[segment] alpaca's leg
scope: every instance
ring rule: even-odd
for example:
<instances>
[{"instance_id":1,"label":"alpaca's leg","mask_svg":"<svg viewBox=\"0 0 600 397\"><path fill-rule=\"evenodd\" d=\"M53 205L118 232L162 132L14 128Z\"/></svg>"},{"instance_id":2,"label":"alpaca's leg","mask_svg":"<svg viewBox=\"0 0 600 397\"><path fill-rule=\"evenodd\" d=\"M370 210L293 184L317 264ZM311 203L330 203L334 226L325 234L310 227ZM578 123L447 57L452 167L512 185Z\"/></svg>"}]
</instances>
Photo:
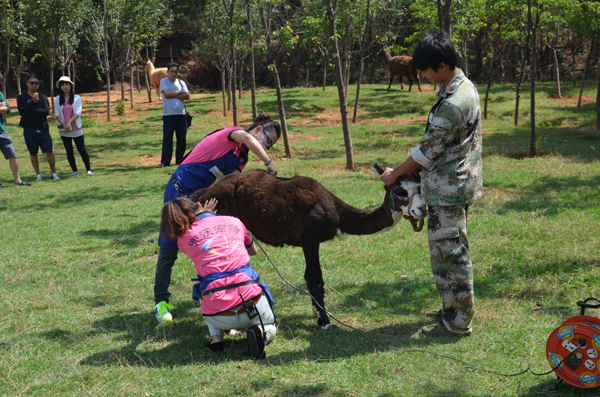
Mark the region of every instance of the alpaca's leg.
<instances>
[{"instance_id":1,"label":"alpaca's leg","mask_svg":"<svg viewBox=\"0 0 600 397\"><path fill-rule=\"evenodd\" d=\"M407 78L409 82L409 88L408 92L411 92L412 86L412 78L413 77L409 76Z\"/></svg>"},{"instance_id":2,"label":"alpaca's leg","mask_svg":"<svg viewBox=\"0 0 600 397\"><path fill-rule=\"evenodd\" d=\"M324 296L324 283L320 266L319 255L319 241L310 241L308 242L304 242L302 246L305 257L306 264L306 268L304 276L307 284L308 289L313 298L312 300L313 310L318 320L318 324L321 328L326 330L338 327L334 324L330 323L329 319L325 311Z\"/></svg>"},{"instance_id":3,"label":"alpaca's leg","mask_svg":"<svg viewBox=\"0 0 600 397\"><path fill-rule=\"evenodd\" d=\"M400 82L401 88L402 91L403 89L402 75L399 75Z\"/></svg>"},{"instance_id":4,"label":"alpaca's leg","mask_svg":"<svg viewBox=\"0 0 600 397\"><path fill-rule=\"evenodd\" d=\"M419 80L419 76L415 76L416 81L418 86L419 92L421 92L421 89Z\"/></svg>"},{"instance_id":5,"label":"alpaca's leg","mask_svg":"<svg viewBox=\"0 0 600 397\"><path fill-rule=\"evenodd\" d=\"M387 89L389 90L392 84L393 80L395 76L390 76L389 84Z\"/></svg>"}]
</instances>

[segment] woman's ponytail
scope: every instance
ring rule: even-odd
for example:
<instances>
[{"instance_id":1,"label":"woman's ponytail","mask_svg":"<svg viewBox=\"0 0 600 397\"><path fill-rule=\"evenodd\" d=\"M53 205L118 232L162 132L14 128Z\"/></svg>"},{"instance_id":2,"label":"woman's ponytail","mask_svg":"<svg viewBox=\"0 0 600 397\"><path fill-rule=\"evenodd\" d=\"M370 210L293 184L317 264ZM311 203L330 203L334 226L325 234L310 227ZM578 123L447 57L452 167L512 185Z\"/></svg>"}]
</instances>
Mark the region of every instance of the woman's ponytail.
<instances>
[{"instance_id":1,"label":"woman's ponytail","mask_svg":"<svg viewBox=\"0 0 600 397\"><path fill-rule=\"evenodd\" d=\"M187 197L177 197L172 200L164 204L161 211L161 222L160 235L174 239L178 238L185 233L196 219L196 215L200 208L197 204Z\"/></svg>"}]
</instances>

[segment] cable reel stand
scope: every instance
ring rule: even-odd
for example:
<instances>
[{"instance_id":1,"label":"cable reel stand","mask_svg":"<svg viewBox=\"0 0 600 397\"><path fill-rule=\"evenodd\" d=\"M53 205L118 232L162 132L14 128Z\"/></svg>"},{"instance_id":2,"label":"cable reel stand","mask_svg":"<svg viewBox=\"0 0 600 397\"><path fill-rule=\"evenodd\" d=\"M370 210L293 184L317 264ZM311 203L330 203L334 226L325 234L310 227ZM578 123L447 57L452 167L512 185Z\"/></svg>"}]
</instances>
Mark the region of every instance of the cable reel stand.
<instances>
[{"instance_id":1,"label":"cable reel stand","mask_svg":"<svg viewBox=\"0 0 600 397\"><path fill-rule=\"evenodd\" d=\"M556 391L558 387L563 381L575 387L589 389L600 387L600 318L585 315L585 308L600 308L600 300L592 297L582 301L578 301L577 305L581 308L581 315L569 318L560 326L553 331L549 337L546 346L547 359L557 375L558 379L552 390ZM588 301L595 301L599 304L589 304Z\"/></svg>"}]
</instances>

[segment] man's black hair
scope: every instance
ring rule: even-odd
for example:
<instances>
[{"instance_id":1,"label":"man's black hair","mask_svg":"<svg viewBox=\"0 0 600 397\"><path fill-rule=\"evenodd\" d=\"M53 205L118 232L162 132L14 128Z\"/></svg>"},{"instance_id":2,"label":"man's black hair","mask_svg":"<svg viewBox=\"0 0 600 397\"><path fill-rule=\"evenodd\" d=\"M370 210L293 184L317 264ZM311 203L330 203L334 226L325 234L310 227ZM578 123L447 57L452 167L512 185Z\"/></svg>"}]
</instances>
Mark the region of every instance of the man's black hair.
<instances>
[{"instance_id":1,"label":"man's black hair","mask_svg":"<svg viewBox=\"0 0 600 397\"><path fill-rule=\"evenodd\" d=\"M28 83L31 78L36 78L39 82L39 78L38 75L34 73L31 73L26 76L25 82Z\"/></svg>"},{"instance_id":2,"label":"man's black hair","mask_svg":"<svg viewBox=\"0 0 600 397\"><path fill-rule=\"evenodd\" d=\"M179 71L179 64L175 62L169 62L167 65L167 71L169 71L172 67L176 67Z\"/></svg>"},{"instance_id":3,"label":"man's black hair","mask_svg":"<svg viewBox=\"0 0 600 397\"><path fill-rule=\"evenodd\" d=\"M449 66L452 71L455 68L458 60L458 55L449 35L445 31L439 30L430 30L419 43L413 54L413 64L415 68L422 71L430 68L437 73L440 63L442 62Z\"/></svg>"}]
</instances>

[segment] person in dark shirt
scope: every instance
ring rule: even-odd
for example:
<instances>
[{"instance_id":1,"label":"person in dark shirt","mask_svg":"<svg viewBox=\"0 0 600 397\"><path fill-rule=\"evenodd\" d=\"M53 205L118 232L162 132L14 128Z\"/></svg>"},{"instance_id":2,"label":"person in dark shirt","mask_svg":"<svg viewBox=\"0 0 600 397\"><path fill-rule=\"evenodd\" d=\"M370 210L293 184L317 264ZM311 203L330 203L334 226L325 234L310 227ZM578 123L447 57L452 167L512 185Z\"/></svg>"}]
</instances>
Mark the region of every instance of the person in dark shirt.
<instances>
[{"instance_id":1,"label":"person in dark shirt","mask_svg":"<svg viewBox=\"0 0 600 397\"><path fill-rule=\"evenodd\" d=\"M42 176L39 169L38 152L38 148L46 155L51 172L52 179L56 180L60 179L55 171L55 160L52 149L52 139L49 132L49 126L47 121L47 117L50 113L48 98L44 95L37 92L39 87L39 79L37 75L32 73L26 77L27 92L24 93L17 98L18 111L21 116L20 126L24 129L24 136L27 147L30 153L31 162L36 173L36 180L41 182Z\"/></svg>"}]
</instances>

